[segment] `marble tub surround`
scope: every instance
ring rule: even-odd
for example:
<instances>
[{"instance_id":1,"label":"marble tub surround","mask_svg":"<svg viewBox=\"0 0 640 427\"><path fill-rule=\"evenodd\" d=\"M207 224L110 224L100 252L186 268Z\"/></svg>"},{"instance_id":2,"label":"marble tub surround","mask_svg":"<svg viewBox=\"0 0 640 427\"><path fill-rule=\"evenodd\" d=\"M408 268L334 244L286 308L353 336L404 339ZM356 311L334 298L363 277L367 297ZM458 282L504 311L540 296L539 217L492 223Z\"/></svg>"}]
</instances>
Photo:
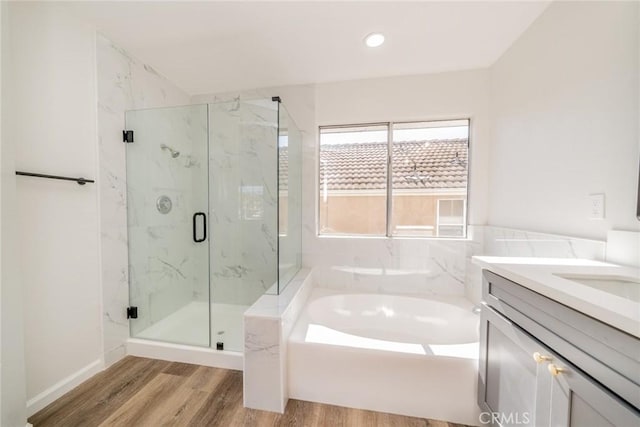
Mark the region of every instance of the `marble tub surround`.
<instances>
[{"instance_id":1,"label":"marble tub surround","mask_svg":"<svg viewBox=\"0 0 640 427\"><path fill-rule=\"evenodd\" d=\"M317 249L306 256L314 267L314 280L322 286L330 289L397 294L425 295L464 295L475 304L480 304L482 283L481 267L471 261L476 256L578 258L604 260L606 243L602 241L491 226L469 225L467 239L456 240L384 238L322 237L317 239ZM623 250L628 249L629 244L622 244Z\"/></svg>"},{"instance_id":2,"label":"marble tub surround","mask_svg":"<svg viewBox=\"0 0 640 427\"><path fill-rule=\"evenodd\" d=\"M321 286L333 289L371 292L430 295L435 294L449 294L464 295L465 280L466 248L471 242L466 240L405 239L328 237L318 239L318 252L313 254L314 277Z\"/></svg>"},{"instance_id":3,"label":"marble tub surround","mask_svg":"<svg viewBox=\"0 0 640 427\"><path fill-rule=\"evenodd\" d=\"M309 269L303 268L298 272L280 295L263 295L244 313L244 407L283 413L289 398L287 372L287 340L313 288L313 280Z\"/></svg>"},{"instance_id":4,"label":"marble tub surround","mask_svg":"<svg viewBox=\"0 0 640 427\"><path fill-rule=\"evenodd\" d=\"M122 131L125 125L125 112L130 110L188 104L189 96L155 71L152 67L139 61L107 38L98 34L96 40L97 84L98 94L98 159L99 167L97 183L99 187L102 285L103 309L104 358L107 366L125 356L125 344L129 334L129 323L126 318L125 308L129 305L129 280L127 236L127 207L125 145L122 141Z\"/></svg>"},{"instance_id":5,"label":"marble tub surround","mask_svg":"<svg viewBox=\"0 0 640 427\"><path fill-rule=\"evenodd\" d=\"M565 305L637 337L640 337L640 285L632 282L625 286L609 285L599 285L589 286L578 281L582 278L605 278L609 277L628 278L636 281L640 281L640 269L620 266L600 261L574 258L540 258L479 256L472 258L476 264L512 281Z\"/></svg>"},{"instance_id":6,"label":"marble tub surround","mask_svg":"<svg viewBox=\"0 0 640 427\"><path fill-rule=\"evenodd\" d=\"M319 237L313 252L306 254L308 265L314 265L314 274L323 286L332 289L401 294L425 295L464 295L477 305L481 299L481 272L479 267L472 262L472 256L479 255L515 256L604 259L605 242L490 226L469 225L467 239L424 239L340 237Z\"/></svg>"},{"instance_id":7,"label":"marble tub surround","mask_svg":"<svg viewBox=\"0 0 640 427\"><path fill-rule=\"evenodd\" d=\"M476 305L480 305L482 298L482 290L481 269L476 265L472 261L473 256L484 254L484 249L483 245L484 241L484 231L486 227L482 226L469 226L468 228L471 239L466 246L465 263L465 296Z\"/></svg>"}]
</instances>

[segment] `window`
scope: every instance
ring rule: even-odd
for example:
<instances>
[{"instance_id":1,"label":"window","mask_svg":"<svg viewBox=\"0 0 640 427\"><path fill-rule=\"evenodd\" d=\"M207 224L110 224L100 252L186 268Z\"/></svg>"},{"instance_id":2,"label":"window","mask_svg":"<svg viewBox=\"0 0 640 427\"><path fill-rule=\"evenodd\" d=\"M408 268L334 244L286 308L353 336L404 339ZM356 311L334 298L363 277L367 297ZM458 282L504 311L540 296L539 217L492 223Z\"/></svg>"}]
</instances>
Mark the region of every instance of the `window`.
<instances>
[{"instance_id":1,"label":"window","mask_svg":"<svg viewBox=\"0 0 640 427\"><path fill-rule=\"evenodd\" d=\"M320 234L375 235L386 235L387 152L388 127L385 125L322 128L320 140L320 171L319 230Z\"/></svg>"},{"instance_id":2,"label":"window","mask_svg":"<svg viewBox=\"0 0 640 427\"><path fill-rule=\"evenodd\" d=\"M469 120L459 120L400 123L384 123L369 125L329 126L320 128L319 202L318 231L320 235L355 235L459 238L466 236L466 204L467 196Z\"/></svg>"}]
</instances>

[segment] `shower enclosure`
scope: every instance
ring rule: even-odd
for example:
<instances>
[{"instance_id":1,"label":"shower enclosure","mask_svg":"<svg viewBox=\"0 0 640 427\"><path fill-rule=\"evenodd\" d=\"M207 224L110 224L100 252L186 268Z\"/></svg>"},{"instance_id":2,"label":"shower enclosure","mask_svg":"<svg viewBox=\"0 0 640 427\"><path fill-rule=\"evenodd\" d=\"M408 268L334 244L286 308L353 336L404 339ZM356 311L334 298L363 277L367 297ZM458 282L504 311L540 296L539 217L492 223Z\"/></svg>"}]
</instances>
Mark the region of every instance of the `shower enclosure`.
<instances>
[{"instance_id":1,"label":"shower enclosure","mask_svg":"<svg viewBox=\"0 0 640 427\"><path fill-rule=\"evenodd\" d=\"M263 294L281 292L301 266L301 135L278 97L269 99L235 100L210 104L131 111L126 112L126 129L133 132L133 142L126 144L129 275L130 305L136 309L138 315L130 321L131 337L235 351L243 350L243 312Z\"/></svg>"}]
</instances>

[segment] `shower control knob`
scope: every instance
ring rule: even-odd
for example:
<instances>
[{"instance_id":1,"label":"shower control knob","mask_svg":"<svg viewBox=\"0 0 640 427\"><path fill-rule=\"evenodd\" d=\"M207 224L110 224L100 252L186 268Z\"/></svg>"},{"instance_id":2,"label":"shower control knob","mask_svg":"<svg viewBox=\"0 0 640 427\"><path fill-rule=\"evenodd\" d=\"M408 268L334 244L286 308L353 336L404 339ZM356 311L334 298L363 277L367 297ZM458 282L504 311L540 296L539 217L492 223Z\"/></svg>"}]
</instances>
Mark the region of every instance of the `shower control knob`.
<instances>
[{"instance_id":1,"label":"shower control knob","mask_svg":"<svg viewBox=\"0 0 640 427\"><path fill-rule=\"evenodd\" d=\"M164 195L158 198L156 202L156 206L158 211L162 214L167 214L171 211L172 207L172 202L171 200L168 196Z\"/></svg>"}]
</instances>

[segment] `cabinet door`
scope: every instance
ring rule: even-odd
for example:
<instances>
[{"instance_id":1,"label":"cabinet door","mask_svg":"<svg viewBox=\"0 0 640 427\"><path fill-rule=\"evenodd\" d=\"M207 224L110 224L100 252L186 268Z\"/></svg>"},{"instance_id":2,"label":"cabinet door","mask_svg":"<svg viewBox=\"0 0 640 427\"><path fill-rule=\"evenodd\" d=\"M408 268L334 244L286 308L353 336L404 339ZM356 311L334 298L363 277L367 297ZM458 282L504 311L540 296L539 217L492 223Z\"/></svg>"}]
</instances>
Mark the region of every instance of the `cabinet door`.
<instances>
[{"instance_id":1,"label":"cabinet door","mask_svg":"<svg viewBox=\"0 0 640 427\"><path fill-rule=\"evenodd\" d=\"M508 320L485 305L482 309L481 318L481 349L479 369L479 404L484 410L479 421L484 424L491 420L491 425L502 426L543 426L548 425L549 407L549 391L551 384L551 378L545 363L550 357L541 346ZM539 362L533 358L535 353Z\"/></svg>"},{"instance_id":2,"label":"cabinet door","mask_svg":"<svg viewBox=\"0 0 640 427\"><path fill-rule=\"evenodd\" d=\"M550 425L554 427L601 427L616 426L620 427L635 426L640 426L640 413L630 405L618 398L592 379L558 356L554 355L554 361L548 365L549 374L552 378L550 400Z\"/></svg>"}]
</instances>

